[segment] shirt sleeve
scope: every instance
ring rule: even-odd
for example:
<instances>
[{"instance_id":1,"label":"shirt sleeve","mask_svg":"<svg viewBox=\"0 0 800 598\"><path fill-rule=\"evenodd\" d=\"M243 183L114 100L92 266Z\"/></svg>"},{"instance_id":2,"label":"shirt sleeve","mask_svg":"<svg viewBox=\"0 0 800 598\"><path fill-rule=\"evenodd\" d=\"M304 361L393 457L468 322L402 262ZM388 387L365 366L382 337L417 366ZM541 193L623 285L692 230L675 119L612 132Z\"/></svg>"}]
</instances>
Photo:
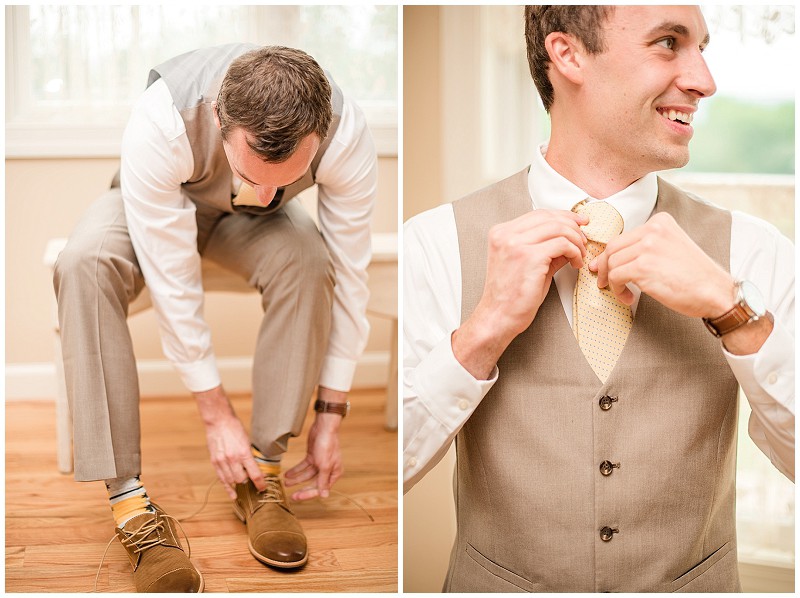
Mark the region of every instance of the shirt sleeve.
<instances>
[{"instance_id":1,"label":"shirt sleeve","mask_svg":"<svg viewBox=\"0 0 800 598\"><path fill-rule=\"evenodd\" d=\"M203 318L203 294L200 259L197 248L197 229L194 204L181 194L181 184L190 177L194 164L184 124L173 103L166 85L158 81L145 91L134 107L123 136L121 154L121 185L129 234L142 272L150 292L159 327L164 353L176 368L188 389L194 392L207 390L220 384L209 328Z\"/></svg>"},{"instance_id":2,"label":"shirt sleeve","mask_svg":"<svg viewBox=\"0 0 800 598\"><path fill-rule=\"evenodd\" d=\"M441 460L458 432L499 377L497 367L488 381L476 380L456 359L452 350L451 335L460 324L461 298L461 273L456 230L451 205L447 204L413 218L404 226L403 275L403 385L404 447L403 452L404 494Z\"/></svg>"},{"instance_id":3,"label":"shirt sleeve","mask_svg":"<svg viewBox=\"0 0 800 598\"><path fill-rule=\"evenodd\" d=\"M329 342L318 384L334 390L350 391L356 364L366 345L369 332L366 310L369 293L367 285L367 270L371 257L370 219L377 192L377 156L373 140L361 109L352 101L345 97L341 118L336 132L317 169L316 178L318 185L318 214L321 232L331 255L336 277Z\"/></svg>"},{"instance_id":4,"label":"shirt sleeve","mask_svg":"<svg viewBox=\"0 0 800 598\"><path fill-rule=\"evenodd\" d=\"M794 289L795 273L793 244L774 227L758 219L739 212L733 212L731 247L731 273L738 280L749 280L759 288L774 319L773 331L758 352L750 355L739 356L724 352L729 364L748 400L752 411L749 421L749 435L759 448L784 475L794 481L794 439L795 417L794 382Z\"/></svg>"}]
</instances>

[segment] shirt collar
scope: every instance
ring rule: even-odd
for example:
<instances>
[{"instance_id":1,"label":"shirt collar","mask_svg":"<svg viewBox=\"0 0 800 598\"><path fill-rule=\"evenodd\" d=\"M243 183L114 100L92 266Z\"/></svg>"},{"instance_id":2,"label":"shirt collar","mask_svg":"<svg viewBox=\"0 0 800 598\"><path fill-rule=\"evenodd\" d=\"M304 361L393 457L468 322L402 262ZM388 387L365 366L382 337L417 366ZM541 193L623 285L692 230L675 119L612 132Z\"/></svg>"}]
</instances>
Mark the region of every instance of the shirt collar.
<instances>
[{"instance_id":1,"label":"shirt collar","mask_svg":"<svg viewBox=\"0 0 800 598\"><path fill-rule=\"evenodd\" d=\"M536 151L529 171L528 186L534 209L571 210L573 206L584 199L595 200L577 186L555 171L544 158L549 143L545 142ZM620 213L625 224L625 230L631 230L645 223L654 209L658 192L657 177L655 173L649 173L624 189L604 199Z\"/></svg>"}]
</instances>

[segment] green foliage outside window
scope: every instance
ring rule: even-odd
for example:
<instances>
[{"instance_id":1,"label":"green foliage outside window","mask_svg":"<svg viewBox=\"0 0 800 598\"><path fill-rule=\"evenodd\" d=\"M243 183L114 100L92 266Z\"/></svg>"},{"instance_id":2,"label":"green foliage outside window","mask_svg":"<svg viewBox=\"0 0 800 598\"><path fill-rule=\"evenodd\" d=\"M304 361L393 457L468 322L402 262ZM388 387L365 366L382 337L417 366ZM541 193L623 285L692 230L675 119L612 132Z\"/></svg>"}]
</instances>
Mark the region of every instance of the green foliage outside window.
<instances>
[{"instance_id":1,"label":"green foliage outside window","mask_svg":"<svg viewBox=\"0 0 800 598\"><path fill-rule=\"evenodd\" d=\"M694 121L695 134L690 144L691 160L684 170L696 172L719 172L785 174L794 174L794 150L795 146L794 115L795 106L793 101L769 103L758 103L727 97L714 97L700 102L699 118Z\"/></svg>"}]
</instances>

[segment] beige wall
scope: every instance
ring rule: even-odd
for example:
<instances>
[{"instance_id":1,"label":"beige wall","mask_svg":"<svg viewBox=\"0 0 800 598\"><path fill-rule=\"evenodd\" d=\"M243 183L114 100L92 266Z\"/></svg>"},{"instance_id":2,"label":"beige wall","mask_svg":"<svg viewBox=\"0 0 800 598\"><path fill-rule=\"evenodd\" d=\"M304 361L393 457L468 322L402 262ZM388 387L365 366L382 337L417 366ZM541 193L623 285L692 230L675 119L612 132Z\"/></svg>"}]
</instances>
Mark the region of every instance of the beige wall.
<instances>
[{"instance_id":1,"label":"beige wall","mask_svg":"<svg viewBox=\"0 0 800 598\"><path fill-rule=\"evenodd\" d=\"M84 209L107 188L118 166L118 159L6 159L5 217L6 227L6 362L7 366L48 362L53 358L52 331L52 280L41 262L45 246L49 238L68 236ZM215 294L207 296L206 317L210 324L218 357L239 357L251 354L260 315L260 307L257 295ZM397 226L397 158L380 158L379 163L379 194L373 217L373 231L378 232L394 232ZM131 318L132 334L138 359L163 359L152 309ZM388 351L390 330L387 321L371 318L372 331L367 351Z\"/></svg>"},{"instance_id":2,"label":"beige wall","mask_svg":"<svg viewBox=\"0 0 800 598\"><path fill-rule=\"evenodd\" d=\"M404 8L404 70L403 103L404 121L404 171L403 175L404 191L403 219L406 220L415 214L438 205L442 201L441 166L441 153L442 133L439 119L440 115L441 89L439 20L440 6L409 6Z\"/></svg>"}]
</instances>

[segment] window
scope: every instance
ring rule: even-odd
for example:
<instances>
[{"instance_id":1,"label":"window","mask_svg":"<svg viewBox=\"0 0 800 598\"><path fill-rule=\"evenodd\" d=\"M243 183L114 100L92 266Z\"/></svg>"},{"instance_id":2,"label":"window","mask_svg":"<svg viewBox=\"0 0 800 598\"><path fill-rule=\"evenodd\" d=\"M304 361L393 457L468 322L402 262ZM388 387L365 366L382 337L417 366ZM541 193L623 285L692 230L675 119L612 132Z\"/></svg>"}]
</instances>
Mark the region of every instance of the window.
<instances>
[{"instance_id":1,"label":"window","mask_svg":"<svg viewBox=\"0 0 800 598\"><path fill-rule=\"evenodd\" d=\"M311 54L332 73L347 94L357 100L365 112L381 155L396 155L397 55L397 8L392 6L212 6L165 5L123 6L36 5L6 7L6 153L11 156L117 156L122 132L132 104L145 85L150 67L194 48L238 41L300 47Z\"/></svg>"}]
</instances>

